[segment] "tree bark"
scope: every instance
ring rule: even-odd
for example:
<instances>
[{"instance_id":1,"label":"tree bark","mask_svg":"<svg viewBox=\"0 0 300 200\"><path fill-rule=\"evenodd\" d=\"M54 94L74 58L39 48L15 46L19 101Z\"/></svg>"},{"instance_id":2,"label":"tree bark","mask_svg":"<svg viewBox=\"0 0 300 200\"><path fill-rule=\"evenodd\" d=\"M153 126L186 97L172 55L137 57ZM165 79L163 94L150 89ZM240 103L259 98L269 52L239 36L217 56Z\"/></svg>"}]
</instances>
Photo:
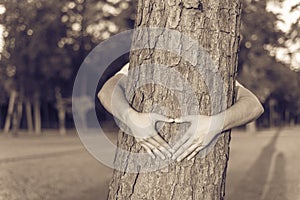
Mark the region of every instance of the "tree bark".
<instances>
[{"instance_id":1,"label":"tree bark","mask_svg":"<svg viewBox=\"0 0 300 200\"><path fill-rule=\"evenodd\" d=\"M10 93L10 97L9 102L8 109L5 122L4 128L4 132L9 132L11 126L11 122L14 109L15 105L16 98L17 96L17 92L14 90L13 89Z\"/></svg>"},{"instance_id":2,"label":"tree bark","mask_svg":"<svg viewBox=\"0 0 300 200\"><path fill-rule=\"evenodd\" d=\"M35 94L33 106L34 114L34 120L35 134L39 135L40 134L42 133L41 128L41 112L40 103L39 94Z\"/></svg>"},{"instance_id":3,"label":"tree bark","mask_svg":"<svg viewBox=\"0 0 300 200\"><path fill-rule=\"evenodd\" d=\"M189 0L175 1L139 0L136 22L136 27L158 27L176 30L196 40L199 46L203 47L210 56L214 64L208 63L208 58L197 55L195 64L171 52L159 50L149 44L143 49L131 51L130 69L126 91L126 95L133 108L141 112L157 112L173 118L188 114L201 114L208 115L215 114L226 108L214 108L216 104L213 99L218 97L220 101L225 101L226 106L230 106L233 101L239 39L240 11L240 0L219 1L211 0L203 1ZM135 162L133 157L129 156L124 158L125 154L120 151L116 153L115 164L116 168L126 169L122 171L115 170L112 181L110 185L108 199L130 199L139 200L144 199L171 200L178 199L183 200L194 199L217 200L224 199L225 193L225 181L229 150L230 132L221 135L214 146L205 157L199 155L190 161L172 162L161 169L146 173L131 173L125 170L131 167L138 169L144 168L139 163ZM166 123L158 122L159 134L172 145L188 128L188 123ZM134 138L126 133L120 132L118 145L121 149L138 153L144 151ZM179 44L176 48L180 50L181 55L193 58L193 53L187 50L193 47L180 37ZM159 69L168 70L176 70L185 80L175 79L171 74L162 72L157 68L149 66L143 67L142 64L151 64L152 62L164 66ZM139 83L148 80L157 80L159 76L159 81L174 86L176 92L159 84L145 84L139 87ZM154 43L160 40L167 46L179 43L173 39L156 37ZM194 94L189 93L183 85L186 79ZM225 91L225 97L217 93L218 87ZM192 95L196 96L197 106L193 100ZM150 166L152 162L157 162L152 160L145 164ZM133 44L139 39L133 37ZM210 69L200 69L204 66ZM200 74L197 70L203 70Z\"/></svg>"},{"instance_id":4,"label":"tree bark","mask_svg":"<svg viewBox=\"0 0 300 200\"><path fill-rule=\"evenodd\" d=\"M59 124L59 132L61 135L65 135L66 133L66 126L65 124L66 112L64 104L59 110L58 112Z\"/></svg>"},{"instance_id":5,"label":"tree bark","mask_svg":"<svg viewBox=\"0 0 300 200\"><path fill-rule=\"evenodd\" d=\"M17 98L16 108L13 115L13 120L12 127L13 133L14 135L18 135L18 132L20 127L23 114L23 97L20 93L18 100Z\"/></svg>"},{"instance_id":6,"label":"tree bark","mask_svg":"<svg viewBox=\"0 0 300 200\"><path fill-rule=\"evenodd\" d=\"M57 88L56 91L56 107L58 112L59 128L59 132L61 135L65 135L66 133L66 126L65 122L66 114L66 107L63 99L61 95L61 92L59 88Z\"/></svg>"},{"instance_id":7,"label":"tree bark","mask_svg":"<svg viewBox=\"0 0 300 200\"><path fill-rule=\"evenodd\" d=\"M29 134L33 133L33 126L32 113L31 102L28 100L26 100L25 103L26 117L28 132Z\"/></svg>"}]
</instances>

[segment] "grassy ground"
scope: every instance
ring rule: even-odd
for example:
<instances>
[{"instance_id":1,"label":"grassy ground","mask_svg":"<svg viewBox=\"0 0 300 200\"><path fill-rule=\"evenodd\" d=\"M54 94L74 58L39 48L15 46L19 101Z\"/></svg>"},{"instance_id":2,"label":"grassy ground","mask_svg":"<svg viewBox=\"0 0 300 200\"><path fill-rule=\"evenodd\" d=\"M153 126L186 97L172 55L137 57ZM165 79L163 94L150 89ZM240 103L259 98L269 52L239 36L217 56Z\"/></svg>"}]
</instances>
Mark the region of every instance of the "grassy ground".
<instances>
[{"instance_id":1,"label":"grassy ground","mask_svg":"<svg viewBox=\"0 0 300 200\"><path fill-rule=\"evenodd\" d=\"M75 133L70 133L65 136L60 136L55 132L51 132L47 131L45 135L41 136L29 136L23 133L16 137L8 135L0 134L0 200L42 200L100 200L105 199L112 171L92 157L85 149ZM299 150L300 144L300 127L288 128L263 131L256 133L249 133L234 131L232 136L230 162L227 175L226 196L226 200L296 200L300 199L300 158ZM113 130L109 135L115 140Z\"/></svg>"},{"instance_id":2,"label":"grassy ground","mask_svg":"<svg viewBox=\"0 0 300 200\"><path fill-rule=\"evenodd\" d=\"M234 133L231 145L231 153L228 172L227 187L227 199L232 200L246 200L250 199L261 200L300 200L300 156L299 152L300 142L300 127L296 128L289 128L265 131L260 133L252 134L238 133Z\"/></svg>"}]
</instances>

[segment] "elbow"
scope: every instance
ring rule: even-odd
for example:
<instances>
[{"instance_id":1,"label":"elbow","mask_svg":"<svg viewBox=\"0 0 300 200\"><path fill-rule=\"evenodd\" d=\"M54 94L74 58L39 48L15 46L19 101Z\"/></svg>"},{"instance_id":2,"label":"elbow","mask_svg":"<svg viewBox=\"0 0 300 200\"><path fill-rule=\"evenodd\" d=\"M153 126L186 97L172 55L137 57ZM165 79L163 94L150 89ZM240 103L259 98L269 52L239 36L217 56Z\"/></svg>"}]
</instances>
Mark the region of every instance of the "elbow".
<instances>
[{"instance_id":1,"label":"elbow","mask_svg":"<svg viewBox=\"0 0 300 200\"><path fill-rule=\"evenodd\" d=\"M104 93L106 93L104 88L102 87L98 93L97 96L99 100L102 104L104 103L106 94Z\"/></svg>"},{"instance_id":2,"label":"elbow","mask_svg":"<svg viewBox=\"0 0 300 200\"><path fill-rule=\"evenodd\" d=\"M258 99L256 103L255 101L255 110L254 108L255 118L254 116L255 120L259 118L264 112L264 108L260 102L259 101Z\"/></svg>"},{"instance_id":3,"label":"elbow","mask_svg":"<svg viewBox=\"0 0 300 200\"><path fill-rule=\"evenodd\" d=\"M99 91L97 95L97 96L99 100L102 104L103 105L107 104L111 100L113 95L113 91L116 89L118 90L119 88L123 90L124 81L120 75L116 75L118 76L114 76L108 80L106 82Z\"/></svg>"},{"instance_id":4,"label":"elbow","mask_svg":"<svg viewBox=\"0 0 300 200\"><path fill-rule=\"evenodd\" d=\"M260 102L260 111L259 116L261 116L264 112L264 108Z\"/></svg>"}]
</instances>

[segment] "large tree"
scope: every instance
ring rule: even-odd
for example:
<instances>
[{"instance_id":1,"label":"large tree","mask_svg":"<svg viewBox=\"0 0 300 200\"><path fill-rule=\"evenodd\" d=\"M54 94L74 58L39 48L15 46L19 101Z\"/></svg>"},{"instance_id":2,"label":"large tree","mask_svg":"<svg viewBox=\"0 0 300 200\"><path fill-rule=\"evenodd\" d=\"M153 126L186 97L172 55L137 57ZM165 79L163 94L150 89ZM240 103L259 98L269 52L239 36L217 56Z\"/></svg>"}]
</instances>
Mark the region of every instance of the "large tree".
<instances>
[{"instance_id":1,"label":"large tree","mask_svg":"<svg viewBox=\"0 0 300 200\"><path fill-rule=\"evenodd\" d=\"M228 107L233 103L234 81L236 73L238 45L239 41L240 7L240 0L217 1L213 0L201 1L192 0L172 1L139 0L135 28L148 27L157 27L175 30L194 39L210 56L197 55L195 62L185 58L194 58L193 46L182 36L176 38L164 37L162 31L161 36L149 37L150 42L142 49L132 50L130 58L130 70L126 92L132 107L141 112L154 112L161 107L161 113L175 118L181 115L199 113L207 115L215 114L221 111L222 107L215 108L216 102L213 98L220 98ZM163 168L146 173L131 173L130 169L142 170L160 161L148 159L142 164L136 161L134 156L124 154L124 151L118 151L115 160L115 167L124 171L115 170L110 186L109 199L207 199L224 199L225 193L225 181L227 164L229 156L229 144L230 136L228 132L221 135L211 150L205 157L199 156L189 161L173 162ZM189 124L184 123L180 124L176 123L166 124L157 123L160 125L159 134L172 145L176 142L176 138L184 133ZM118 144L121 149L131 152L143 152L143 150L133 137L121 131ZM173 52L163 51L154 45L160 42L166 46L175 46L183 58ZM174 85L176 92L159 84L138 84L148 80L155 80L159 82ZM184 80L178 79L174 80L172 74L163 72L169 70L179 72ZM194 92L194 94L187 92L187 88L181 86L185 80ZM137 38L151 33L146 31L137 32ZM151 62L163 66L159 67L150 66ZM133 45L141 40L133 37ZM220 89L226 94L220 97L218 91ZM194 95L196 99L197 105L192 100Z\"/></svg>"}]
</instances>

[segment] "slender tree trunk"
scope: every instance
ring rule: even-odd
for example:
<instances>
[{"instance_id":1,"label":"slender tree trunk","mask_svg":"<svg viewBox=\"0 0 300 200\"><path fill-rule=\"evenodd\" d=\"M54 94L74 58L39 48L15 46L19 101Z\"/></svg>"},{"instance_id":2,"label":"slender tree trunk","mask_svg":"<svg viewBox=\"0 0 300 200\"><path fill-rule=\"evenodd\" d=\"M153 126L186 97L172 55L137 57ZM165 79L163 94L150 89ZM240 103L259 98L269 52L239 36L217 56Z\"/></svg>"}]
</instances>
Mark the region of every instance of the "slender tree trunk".
<instances>
[{"instance_id":1,"label":"slender tree trunk","mask_svg":"<svg viewBox=\"0 0 300 200\"><path fill-rule=\"evenodd\" d=\"M28 100L26 100L25 103L26 118L28 131L30 133L34 132L33 131L33 126L32 113L32 109L31 102Z\"/></svg>"},{"instance_id":2,"label":"slender tree trunk","mask_svg":"<svg viewBox=\"0 0 300 200\"><path fill-rule=\"evenodd\" d=\"M34 118L35 134L41 134L41 115L40 102L39 95L35 95L34 102L33 111L34 109Z\"/></svg>"},{"instance_id":3,"label":"slender tree trunk","mask_svg":"<svg viewBox=\"0 0 300 200\"><path fill-rule=\"evenodd\" d=\"M16 98L17 96L17 92L14 90L12 90L10 94L9 104L8 107L8 111L6 117L4 128L4 132L9 132L11 124L12 117L15 105Z\"/></svg>"},{"instance_id":4,"label":"slender tree trunk","mask_svg":"<svg viewBox=\"0 0 300 200\"><path fill-rule=\"evenodd\" d=\"M291 127L296 125L295 120L296 122L295 117L296 116L291 116L291 113L290 115L289 124Z\"/></svg>"},{"instance_id":5,"label":"slender tree trunk","mask_svg":"<svg viewBox=\"0 0 300 200\"><path fill-rule=\"evenodd\" d=\"M276 101L272 98L269 101L268 105L269 107L269 126L272 127L276 126L276 116L277 114L275 110Z\"/></svg>"},{"instance_id":6,"label":"slender tree trunk","mask_svg":"<svg viewBox=\"0 0 300 200\"><path fill-rule=\"evenodd\" d=\"M65 135L66 133L66 126L65 122L66 114L66 107L62 97L61 92L59 88L56 88L56 106L58 114L59 126L59 132L61 135Z\"/></svg>"},{"instance_id":7,"label":"slender tree trunk","mask_svg":"<svg viewBox=\"0 0 300 200\"><path fill-rule=\"evenodd\" d=\"M19 97L17 101L16 108L13 115L13 126L12 124L13 134L16 135L17 135L19 130L22 118L23 110L23 98L20 94Z\"/></svg>"},{"instance_id":8,"label":"slender tree trunk","mask_svg":"<svg viewBox=\"0 0 300 200\"><path fill-rule=\"evenodd\" d=\"M142 112L157 112L174 118L182 115L199 113L207 115L215 114L226 108L218 107L214 98L225 101L226 106L230 106L233 102L234 80L236 74L237 56L239 40L240 0L217 1L213 0L201 1L191 0L175 1L139 0L136 27L158 27L176 30L196 40L199 46L203 47L210 56L209 58L202 55L195 56L193 51L188 51L194 47L181 37L175 38L158 36L154 38L148 37L155 42L149 42L149 46L145 45L143 49L132 51L130 59L130 70L126 93L128 100L135 109ZM125 170L131 168L139 170L160 161L151 160L142 166L134 160L133 156L126 156L120 151L116 152L115 167L125 171L115 170L110 187L108 199L137 200L145 199L170 200L178 199L183 200L193 199L202 200L217 200L224 199L225 193L225 181L227 164L229 156L229 149L230 133L224 133L219 138L216 144L205 157L199 156L189 161L185 159L181 162L172 162L168 165L160 169L146 173L131 173ZM165 123L159 122L157 126L161 135L172 145L177 141L178 137L182 136L188 127L188 123ZM132 136L121 132L118 142L120 148L132 152L144 152L141 147ZM154 49L159 40L166 46L172 46L185 56L185 59L171 52ZM159 84L148 83L141 86L139 83L150 80L156 80L160 83L165 83L176 88L172 90ZM195 93L188 93L183 81L187 82ZM140 67L143 64L152 64L165 65L158 68L149 65ZM174 78L173 74L179 73L184 80ZM224 97L217 93L219 88L225 91ZM133 38L133 44L140 40ZM208 62L211 57L214 64ZM193 65L193 57L197 60ZM164 73L170 69L172 73ZM193 94L197 101L193 101Z\"/></svg>"},{"instance_id":9,"label":"slender tree trunk","mask_svg":"<svg viewBox=\"0 0 300 200\"><path fill-rule=\"evenodd\" d=\"M290 113L286 108L284 111L284 125L290 126Z\"/></svg>"},{"instance_id":10,"label":"slender tree trunk","mask_svg":"<svg viewBox=\"0 0 300 200\"><path fill-rule=\"evenodd\" d=\"M59 125L59 132L61 135L65 135L66 133L65 116L66 118L66 110L64 105L62 105L58 111Z\"/></svg>"}]
</instances>

